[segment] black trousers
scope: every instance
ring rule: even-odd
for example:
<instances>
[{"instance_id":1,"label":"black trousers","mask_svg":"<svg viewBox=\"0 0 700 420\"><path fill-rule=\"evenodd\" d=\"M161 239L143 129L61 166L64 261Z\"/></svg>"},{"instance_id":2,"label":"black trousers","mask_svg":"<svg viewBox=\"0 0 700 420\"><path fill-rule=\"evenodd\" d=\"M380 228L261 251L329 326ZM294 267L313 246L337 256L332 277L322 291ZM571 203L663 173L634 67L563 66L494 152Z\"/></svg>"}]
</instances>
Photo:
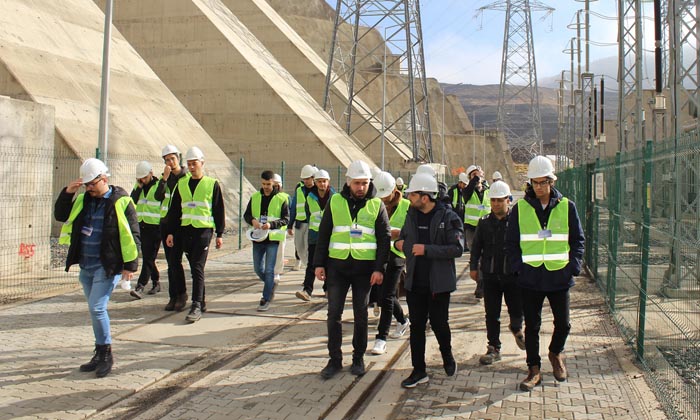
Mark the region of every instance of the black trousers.
<instances>
[{"instance_id":1,"label":"black trousers","mask_svg":"<svg viewBox=\"0 0 700 420\"><path fill-rule=\"evenodd\" d=\"M414 371L425 373L426 369L425 357L426 337L426 325L430 318L431 327L438 342L443 361L452 358L451 341L451 333L449 325L449 314L450 292L434 294L429 291L407 291L407 301L411 323L410 327L411 333L410 337L411 357Z\"/></svg>"},{"instance_id":2,"label":"black trousers","mask_svg":"<svg viewBox=\"0 0 700 420\"><path fill-rule=\"evenodd\" d=\"M541 359L539 354L540 340L539 335L542 318L542 311L544 299L547 298L551 308L554 320L554 330L549 347L549 351L557 354L563 351L571 328L570 321L570 294L569 289L551 292L536 291L522 288L522 293L525 324L525 332L527 363L528 367L535 366L541 366Z\"/></svg>"},{"instance_id":3,"label":"black trousers","mask_svg":"<svg viewBox=\"0 0 700 420\"><path fill-rule=\"evenodd\" d=\"M488 344L498 349L501 349L500 332L500 319L503 299L505 298L505 302L508 310L509 318L509 328L512 333L522 329L523 321L523 309L520 289L516 282L515 277L511 275L499 274L483 274L485 315L487 331Z\"/></svg>"},{"instance_id":4,"label":"black trousers","mask_svg":"<svg viewBox=\"0 0 700 420\"><path fill-rule=\"evenodd\" d=\"M182 265L183 251L183 242L180 233L177 231L174 235L174 243L173 247L169 247L165 244L167 237L166 229L164 224L160 224L161 236L166 259L168 266L169 295L172 300L178 297L178 296L187 292L184 270Z\"/></svg>"},{"instance_id":5,"label":"black trousers","mask_svg":"<svg viewBox=\"0 0 700 420\"><path fill-rule=\"evenodd\" d=\"M313 291L313 287L315 279L315 269L313 266L313 257L315 252L316 244L308 244L308 260L306 266L304 279L303 284L303 290L307 292L310 296ZM324 287L325 290L325 284Z\"/></svg>"},{"instance_id":6,"label":"black trousers","mask_svg":"<svg viewBox=\"0 0 700 420\"><path fill-rule=\"evenodd\" d=\"M160 282L160 274L155 261L159 251L161 242L160 225L147 224L142 222L140 224L141 249L142 253L142 269L137 282L137 286L145 287L150 277L154 285Z\"/></svg>"},{"instance_id":7,"label":"black trousers","mask_svg":"<svg viewBox=\"0 0 700 420\"><path fill-rule=\"evenodd\" d=\"M348 291L352 286L352 302L354 319L353 346L353 359L361 359L366 351L368 339L368 317L367 310L371 273L363 273L359 274L346 270L341 270L330 264L326 268L326 283L328 294L328 308L327 323L329 356L331 360L342 361L342 316Z\"/></svg>"},{"instance_id":8,"label":"black trousers","mask_svg":"<svg viewBox=\"0 0 700 420\"><path fill-rule=\"evenodd\" d=\"M397 297L397 288L404 265L398 265L390 261L382 283L379 287L380 293L379 302L382 309L379 321L378 329L378 333L375 338L386 341L391 324L392 316L401 324L405 323L405 316L403 310Z\"/></svg>"},{"instance_id":9,"label":"black trousers","mask_svg":"<svg viewBox=\"0 0 700 420\"><path fill-rule=\"evenodd\" d=\"M183 249L189 263L192 280L192 302L204 302L205 295L204 272L210 244L213 234L213 229L209 228L195 228L190 226L186 226L181 228L181 233L183 244Z\"/></svg>"}]
</instances>

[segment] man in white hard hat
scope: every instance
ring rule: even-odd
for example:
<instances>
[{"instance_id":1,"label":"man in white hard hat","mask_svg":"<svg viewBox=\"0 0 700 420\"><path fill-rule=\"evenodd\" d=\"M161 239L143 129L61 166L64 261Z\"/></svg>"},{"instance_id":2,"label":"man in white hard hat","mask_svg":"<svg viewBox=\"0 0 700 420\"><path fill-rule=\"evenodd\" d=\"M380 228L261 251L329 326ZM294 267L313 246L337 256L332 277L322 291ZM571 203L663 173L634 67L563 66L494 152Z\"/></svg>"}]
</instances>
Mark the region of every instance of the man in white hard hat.
<instances>
[{"instance_id":1,"label":"man in white hard hat","mask_svg":"<svg viewBox=\"0 0 700 420\"><path fill-rule=\"evenodd\" d=\"M184 269L182 264L183 252L182 241L179 237L179 230L173 231L174 239L172 248L166 245L168 233L167 224L167 216L170 206L172 196L177 187L179 180L183 177L189 177L190 173L181 165L179 149L173 145L166 145L162 150L162 155L165 165L155 193L155 199L161 202L161 214L160 228L164 251L168 267L168 284L169 300L164 309L168 311L181 311L186 308L188 301L187 290Z\"/></svg>"},{"instance_id":2,"label":"man in white hard hat","mask_svg":"<svg viewBox=\"0 0 700 420\"><path fill-rule=\"evenodd\" d=\"M504 181L503 180L502 174L498 171L494 171L492 175L492 182L500 181Z\"/></svg>"},{"instance_id":3,"label":"man in white hard hat","mask_svg":"<svg viewBox=\"0 0 700 420\"><path fill-rule=\"evenodd\" d=\"M244 215L244 220L256 229L269 230L268 236L263 241L253 242L253 264L255 273L263 283L262 295L257 310L261 312L268 311L271 303L273 301L277 284L274 278L275 267L280 243L286 240L286 228L289 222L288 196L279 193L274 181L274 173L270 170L266 170L261 173L261 189L253 194L247 205Z\"/></svg>"},{"instance_id":4,"label":"man in white hard hat","mask_svg":"<svg viewBox=\"0 0 700 420\"><path fill-rule=\"evenodd\" d=\"M205 289L205 277L204 272L213 233L216 234L215 245L218 250L223 246L223 234L225 226L225 214L224 201L219 181L214 178L204 175L204 153L197 147L192 147L184 154L190 176L181 178L172 196L172 200L168 214L168 234L165 245L173 248L177 231L183 244L183 249L189 262L192 280L192 304L189 312L185 320L191 323L198 321L206 310Z\"/></svg>"},{"instance_id":5,"label":"man in white hard hat","mask_svg":"<svg viewBox=\"0 0 700 420\"><path fill-rule=\"evenodd\" d=\"M411 203L404 225L394 247L405 254L407 271L405 282L406 294L410 317L410 341L413 372L400 383L403 388L411 388L429 381L426 369L425 355L426 339L426 327L428 319L439 345L445 371L448 377L457 373L457 363L453 356L451 342L451 332L449 324L449 306L451 293L456 290L457 281L455 259L461 256L463 251L463 224L457 215L437 199L438 185L434 177L427 174L416 174L412 178L407 189L408 199Z\"/></svg>"},{"instance_id":6,"label":"man in white hard hat","mask_svg":"<svg viewBox=\"0 0 700 420\"><path fill-rule=\"evenodd\" d=\"M381 313L378 325L378 330L371 353L377 355L385 353L393 315L397 322L396 330L391 334L391 338L400 338L408 330L410 323L403 310L397 297L397 289L399 281L405 267L405 255L392 246L384 279L381 285L374 287L379 289L377 298L381 308ZM401 193L397 188L393 176L387 172L380 172L373 181L377 191L376 197L380 198L386 207L391 231L391 238L393 242L398 238L400 231L404 224L410 204L409 200L403 198Z\"/></svg>"},{"instance_id":7,"label":"man in white hard hat","mask_svg":"<svg viewBox=\"0 0 700 420\"><path fill-rule=\"evenodd\" d=\"M105 164L98 159L90 158L85 161L80 168L80 178L73 180L60 193L55 204L54 215L57 221L64 222L59 239L60 244L69 245L66 262L66 272L74 264L80 264L79 279L88 304L95 340L95 354L89 362L80 366L80 372L95 372L97 377L103 377L110 373L113 365L112 340L109 315L107 307L113 289L121 279L130 281L138 268L138 248L140 241L139 227L135 208L129 195L123 188L108 184L109 173ZM85 186L85 193L76 194L81 186Z\"/></svg>"},{"instance_id":8,"label":"man in white hard hat","mask_svg":"<svg viewBox=\"0 0 700 420\"><path fill-rule=\"evenodd\" d=\"M450 200L451 207L464 223L465 219L466 193L466 187L469 182L469 179L466 173L463 172L458 175L458 182L449 187L447 194ZM465 244L465 249L468 249L468 244Z\"/></svg>"},{"instance_id":9,"label":"man in white hard hat","mask_svg":"<svg viewBox=\"0 0 700 420\"><path fill-rule=\"evenodd\" d=\"M479 360L482 365L489 365L501 360L500 321L502 302L505 298L509 316L509 328L515 338L516 344L521 350L525 350L525 339L522 331L523 319L523 312L520 291L504 250L505 233L510 212L510 200L511 192L507 183L500 181L495 181L490 187L491 212L480 219L477 226L470 253L470 277L475 281L479 280L479 276L483 276L484 302L488 344L486 354L482 355Z\"/></svg>"},{"instance_id":10,"label":"man in white hard hat","mask_svg":"<svg viewBox=\"0 0 700 420\"><path fill-rule=\"evenodd\" d=\"M284 271L284 261L286 246L286 233L285 236L285 240L279 242L274 271L274 278L275 288L281 280L281 276ZM289 194L283 191L283 181L280 174L274 173L272 179L273 183L273 187L277 192L286 202L289 208L291 202L291 198Z\"/></svg>"},{"instance_id":11,"label":"man in white hard hat","mask_svg":"<svg viewBox=\"0 0 700 420\"><path fill-rule=\"evenodd\" d=\"M293 194L290 206L290 223L288 226L288 234L294 237L295 248L297 257L297 261L293 269L296 270L301 270L308 258L308 219L306 218L305 205L306 197L311 189L314 185L314 176L318 169L312 165L308 164L303 166L300 175L301 180L297 185Z\"/></svg>"},{"instance_id":12,"label":"man in white hard hat","mask_svg":"<svg viewBox=\"0 0 700 420\"><path fill-rule=\"evenodd\" d=\"M341 192L332 196L322 216L314 258L315 276L326 283L328 298L328 317L327 321L329 361L321 372L322 379L330 379L342 370L342 315L348 290L352 287L352 299L354 318L353 347L353 361L350 371L352 375L361 376L365 374L364 355L367 349L368 321L367 308L370 289L372 285L382 283L388 257L390 244L390 228L385 206L380 199L375 197L375 186L370 182L371 174L368 164L358 160L349 165L346 175L346 183Z\"/></svg>"},{"instance_id":13,"label":"man in white hard hat","mask_svg":"<svg viewBox=\"0 0 700 420\"><path fill-rule=\"evenodd\" d=\"M155 198L156 186L158 182L153 173L151 164L147 161L142 161L137 164L135 173L136 184L130 195L136 206L137 217L139 224L141 237L142 267L135 289L130 292L131 296L137 299L142 299L144 290L150 277L153 286L147 293L151 295L161 292L160 275L156 262L157 255L159 251L161 242L160 229L160 220L161 202Z\"/></svg>"},{"instance_id":14,"label":"man in white hard hat","mask_svg":"<svg viewBox=\"0 0 700 420\"><path fill-rule=\"evenodd\" d=\"M403 195L406 188L406 186L402 177L397 177L396 180L396 187L399 192Z\"/></svg>"},{"instance_id":15,"label":"man in white hard hat","mask_svg":"<svg viewBox=\"0 0 700 420\"><path fill-rule=\"evenodd\" d=\"M470 249L479 219L490 212L489 188L488 183L480 166L472 165L467 168L468 183L464 190L465 206L464 226L465 230L465 239L466 247ZM483 285L481 280L477 280L474 296L478 299L483 298Z\"/></svg>"},{"instance_id":16,"label":"man in white hard hat","mask_svg":"<svg viewBox=\"0 0 700 420\"><path fill-rule=\"evenodd\" d=\"M537 156L529 162L527 175L530 180L530 186L525 193L525 197L517 202L510 215L505 244L513 272L517 274L517 282L522 291L528 375L520 384L520 390L529 391L542 382L539 333L544 299L549 301L554 321L554 329L549 347L548 357L553 367L553 375L557 381L565 381L567 376L563 353L570 328L570 288L574 286L574 276L580 275L585 239L575 204L554 188L555 175L552 161L543 156Z\"/></svg>"},{"instance_id":17,"label":"man in white hard hat","mask_svg":"<svg viewBox=\"0 0 700 420\"><path fill-rule=\"evenodd\" d=\"M307 219L309 221L308 244L308 259L306 267L305 274L301 290L296 292L296 297L304 301L311 301L314 285L315 277L315 269L313 264L313 260L318 239L318 233L323 213L330 198L335 193L335 189L330 185L330 174L325 170L319 168L314 177L314 186L309 192L306 198L305 210ZM326 290L325 282L322 289Z\"/></svg>"}]
</instances>

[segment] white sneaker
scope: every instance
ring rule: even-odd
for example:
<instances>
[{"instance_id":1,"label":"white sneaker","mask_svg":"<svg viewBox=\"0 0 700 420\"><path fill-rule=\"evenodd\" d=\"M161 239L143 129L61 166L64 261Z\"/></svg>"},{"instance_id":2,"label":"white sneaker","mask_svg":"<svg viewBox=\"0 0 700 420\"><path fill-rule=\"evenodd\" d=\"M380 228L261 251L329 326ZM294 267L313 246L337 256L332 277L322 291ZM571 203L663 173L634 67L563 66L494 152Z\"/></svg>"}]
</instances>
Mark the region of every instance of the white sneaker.
<instances>
[{"instance_id":1,"label":"white sneaker","mask_svg":"<svg viewBox=\"0 0 700 420\"><path fill-rule=\"evenodd\" d=\"M407 317L404 324L400 324L402 323L397 323L395 331L390 334L390 337L396 339L401 338L408 330L410 326L410 321Z\"/></svg>"},{"instance_id":2,"label":"white sneaker","mask_svg":"<svg viewBox=\"0 0 700 420\"><path fill-rule=\"evenodd\" d=\"M373 349L371 351L372 354L379 355L384 354L386 351L386 340L376 339L375 342Z\"/></svg>"},{"instance_id":3,"label":"white sneaker","mask_svg":"<svg viewBox=\"0 0 700 420\"><path fill-rule=\"evenodd\" d=\"M279 274L275 274L274 277L274 281L278 283L280 281L281 277L281 275Z\"/></svg>"}]
</instances>

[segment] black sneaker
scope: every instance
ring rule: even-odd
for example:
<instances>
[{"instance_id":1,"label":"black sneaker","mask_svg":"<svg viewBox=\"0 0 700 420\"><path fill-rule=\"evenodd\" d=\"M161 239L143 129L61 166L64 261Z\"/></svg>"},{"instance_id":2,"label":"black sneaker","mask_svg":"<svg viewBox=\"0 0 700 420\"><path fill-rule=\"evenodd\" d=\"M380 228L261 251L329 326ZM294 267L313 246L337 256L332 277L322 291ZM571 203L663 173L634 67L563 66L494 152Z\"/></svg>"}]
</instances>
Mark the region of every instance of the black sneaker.
<instances>
[{"instance_id":1,"label":"black sneaker","mask_svg":"<svg viewBox=\"0 0 700 420\"><path fill-rule=\"evenodd\" d=\"M166 311L174 311L175 309L176 299L171 297L164 309Z\"/></svg>"},{"instance_id":2,"label":"black sneaker","mask_svg":"<svg viewBox=\"0 0 700 420\"><path fill-rule=\"evenodd\" d=\"M454 376L457 372L458 368L457 363L453 357L451 357L446 361L444 361L443 365L445 372L448 377L450 377Z\"/></svg>"},{"instance_id":3,"label":"black sneaker","mask_svg":"<svg viewBox=\"0 0 700 420\"><path fill-rule=\"evenodd\" d=\"M326 366L322 369L321 374L322 379L330 379L342 370L342 364L340 361L336 361L331 359L328 362Z\"/></svg>"},{"instance_id":4,"label":"black sneaker","mask_svg":"<svg viewBox=\"0 0 700 420\"><path fill-rule=\"evenodd\" d=\"M142 293L143 295L144 286L138 285L134 290L130 291L130 295L136 299L141 299L143 298Z\"/></svg>"},{"instance_id":5,"label":"black sneaker","mask_svg":"<svg viewBox=\"0 0 700 420\"><path fill-rule=\"evenodd\" d=\"M205 301L204 301L202 302L201 303L201 312L203 313L207 312L207 306Z\"/></svg>"},{"instance_id":6,"label":"black sneaker","mask_svg":"<svg viewBox=\"0 0 700 420\"><path fill-rule=\"evenodd\" d=\"M365 368L364 360L362 358L358 359L354 359L350 370L351 374L355 375L356 376L362 376L366 373Z\"/></svg>"},{"instance_id":7,"label":"black sneaker","mask_svg":"<svg viewBox=\"0 0 700 420\"><path fill-rule=\"evenodd\" d=\"M185 319L188 322L192 323L196 322L201 319L202 312L201 309L201 303L199 302L194 301L192 304L190 312L188 314Z\"/></svg>"},{"instance_id":8,"label":"black sneaker","mask_svg":"<svg viewBox=\"0 0 700 420\"><path fill-rule=\"evenodd\" d=\"M418 372L414 370L409 377L401 382L401 386L405 388L413 388L420 384L429 383L429 378L426 372Z\"/></svg>"},{"instance_id":9,"label":"black sneaker","mask_svg":"<svg viewBox=\"0 0 700 420\"><path fill-rule=\"evenodd\" d=\"M159 282L156 282L153 286L146 294L153 295L160 292L161 291L161 287Z\"/></svg>"}]
</instances>

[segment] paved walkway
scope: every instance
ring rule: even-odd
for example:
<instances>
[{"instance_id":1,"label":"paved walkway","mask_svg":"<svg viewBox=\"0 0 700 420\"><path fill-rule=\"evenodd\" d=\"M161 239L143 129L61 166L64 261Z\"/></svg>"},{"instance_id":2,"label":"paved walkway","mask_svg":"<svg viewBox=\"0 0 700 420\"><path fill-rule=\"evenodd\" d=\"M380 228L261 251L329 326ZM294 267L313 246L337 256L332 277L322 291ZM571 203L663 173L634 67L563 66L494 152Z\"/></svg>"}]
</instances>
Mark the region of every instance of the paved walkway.
<instances>
[{"instance_id":1,"label":"paved walkway","mask_svg":"<svg viewBox=\"0 0 700 420\"><path fill-rule=\"evenodd\" d=\"M542 340L544 383L529 394L518 390L518 383L526 376L525 357L503 326L503 360L492 367L479 366L478 358L486 349L482 305L473 298L474 283L466 279L466 256L457 266L462 277L451 307L452 340L460 371L455 377L445 378L434 337L429 335L428 356L430 383L407 391L398 385L411 371L407 338L389 341L387 353L381 356L366 355L368 374L358 379L346 370L334 379L324 382L318 374L326 362L325 301L319 296L311 303L300 302L294 295L302 281L302 272L286 272L268 313L255 312L262 285L253 274L249 248L239 252L216 251L207 265L208 312L195 324L184 323L185 313L163 312L167 292L135 301L125 291L116 290L110 303L116 363L112 374L101 380L76 368L91 357L93 338L85 303L80 290L43 300L0 309L0 419L71 419L76 418L123 419L353 419L467 419L666 419L642 374L632 362L633 357L619 337L597 289L582 277L572 293L572 330L566 352L570 378L564 384L554 381L546 355L547 338ZM345 364L350 364L352 309L347 305L344 342ZM551 335L551 318L546 308L542 336ZM377 319L370 318L370 348L373 343ZM293 254L293 246L287 246L287 254Z\"/></svg>"}]
</instances>

